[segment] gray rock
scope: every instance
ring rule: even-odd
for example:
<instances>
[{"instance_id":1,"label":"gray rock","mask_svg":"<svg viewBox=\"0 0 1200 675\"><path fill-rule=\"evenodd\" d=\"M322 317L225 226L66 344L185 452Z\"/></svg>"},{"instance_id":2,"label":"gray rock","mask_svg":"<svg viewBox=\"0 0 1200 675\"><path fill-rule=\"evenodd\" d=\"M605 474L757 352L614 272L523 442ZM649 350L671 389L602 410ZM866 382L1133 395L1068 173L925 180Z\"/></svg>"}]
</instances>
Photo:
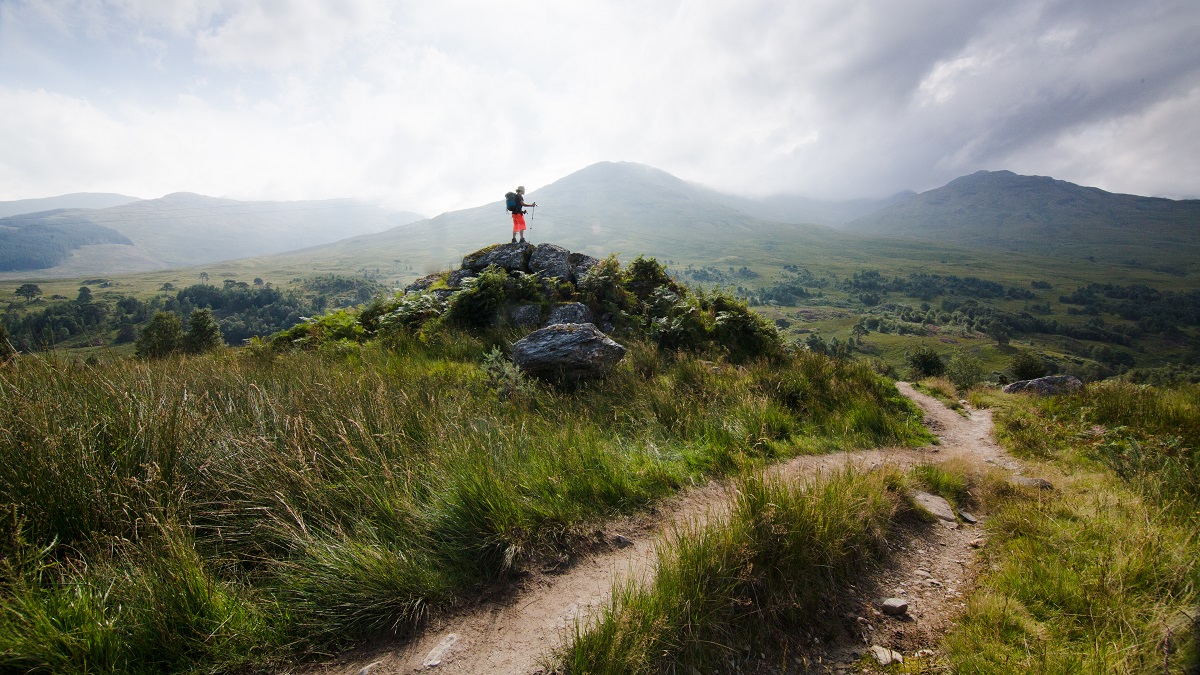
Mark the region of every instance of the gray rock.
<instances>
[{"instance_id":1,"label":"gray rock","mask_svg":"<svg viewBox=\"0 0 1200 675\"><path fill-rule=\"evenodd\" d=\"M897 652L887 648L877 645L873 645L870 650L877 663L882 666L888 666L894 664L903 664L903 656Z\"/></svg>"},{"instance_id":2,"label":"gray rock","mask_svg":"<svg viewBox=\"0 0 1200 675\"><path fill-rule=\"evenodd\" d=\"M613 542L620 548L625 548L633 545L632 540L622 535L618 534L613 537Z\"/></svg>"},{"instance_id":3,"label":"gray rock","mask_svg":"<svg viewBox=\"0 0 1200 675\"><path fill-rule=\"evenodd\" d=\"M947 500L939 496L920 491L916 491L913 496L913 500L918 507L922 509L941 520L951 522L956 522L956 516L954 510Z\"/></svg>"},{"instance_id":4,"label":"gray rock","mask_svg":"<svg viewBox=\"0 0 1200 675\"><path fill-rule=\"evenodd\" d=\"M1056 395L1076 391L1083 388L1083 384L1077 377L1066 375L1057 375L1028 380L1023 380L1006 385L1003 389L1003 393L1028 393L1040 395Z\"/></svg>"},{"instance_id":5,"label":"gray rock","mask_svg":"<svg viewBox=\"0 0 1200 675\"><path fill-rule=\"evenodd\" d=\"M541 322L541 306L536 304L527 303L515 305L508 310L508 317L511 323L518 326L527 327L537 327Z\"/></svg>"},{"instance_id":6,"label":"gray rock","mask_svg":"<svg viewBox=\"0 0 1200 675\"><path fill-rule=\"evenodd\" d=\"M422 277L407 285L404 289L404 293L417 292L427 289L442 277L444 275L439 272Z\"/></svg>"},{"instance_id":7,"label":"gray rock","mask_svg":"<svg viewBox=\"0 0 1200 675\"><path fill-rule=\"evenodd\" d=\"M430 291L430 294L437 298L439 302L444 303L448 302L451 296L452 296L458 291L447 289L438 289L436 290Z\"/></svg>"},{"instance_id":8,"label":"gray rock","mask_svg":"<svg viewBox=\"0 0 1200 675\"><path fill-rule=\"evenodd\" d=\"M529 259L529 270L536 273L540 272L544 278L557 278L570 282L572 269L569 260L570 252L565 248L552 244L538 244L533 250Z\"/></svg>"},{"instance_id":9,"label":"gray rock","mask_svg":"<svg viewBox=\"0 0 1200 675\"><path fill-rule=\"evenodd\" d=\"M964 511L960 511L958 515L965 522L969 524L977 524L978 520L973 514Z\"/></svg>"},{"instance_id":10,"label":"gray rock","mask_svg":"<svg viewBox=\"0 0 1200 675\"><path fill-rule=\"evenodd\" d=\"M550 325L564 323L593 323L593 317L591 309L581 303L564 303L555 305L551 308L547 322Z\"/></svg>"},{"instance_id":11,"label":"gray rock","mask_svg":"<svg viewBox=\"0 0 1200 675\"><path fill-rule=\"evenodd\" d=\"M490 246L471 253L463 258L462 269L478 272L482 271L491 265L495 265L507 271L528 271L528 261L534 246L526 242Z\"/></svg>"},{"instance_id":12,"label":"gray rock","mask_svg":"<svg viewBox=\"0 0 1200 675\"><path fill-rule=\"evenodd\" d=\"M512 350L513 361L523 371L532 376L547 379L586 379L604 376L623 358L626 348L610 339L589 323L576 324L554 324L531 333L514 344Z\"/></svg>"},{"instance_id":13,"label":"gray rock","mask_svg":"<svg viewBox=\"0 0 1200 675\"><path fill-rule=\"evenodd\" d=\"M908 608L908 604L905 600L898 598L888 598L881 604L881 609L883 613L893 616L902 616L906 614Z\"/></svg>"},{"instance_id":14,"label":"gray rock","mask_svg":"<svg viewBox=\"0 0 1200 675\"><path fill-rule=\"evenodd\" d=\"M458 269L450 272L447 277L447 286L454 288L460 288L461 286L467 279L476 277L477 273L469 269Z\"/></svg>"},{"instance_id":15,"label":"gray rock","mask_svg":"<svg viewBox=\"0 0 1200 675\"><path fill-rule=\"evenodd\" d=\"M1033 478L1021 476L1012 476L1007 479L1011 484L1023 487L1034 488L1042 490L1053 490L1053 484L1043 478Z\"/></svg>"},{"instance_id":16,"label":"gray rock","mask_svg":"<svg viewBox=\"0 0 1200 675\"><path fill-rule=\"evenodd\" d=\"M580 253L570 253L568 259L571 269L571 281L577 285L581 283L590 269L601 262L600 259Z\"/></svg>"}]
</instances>

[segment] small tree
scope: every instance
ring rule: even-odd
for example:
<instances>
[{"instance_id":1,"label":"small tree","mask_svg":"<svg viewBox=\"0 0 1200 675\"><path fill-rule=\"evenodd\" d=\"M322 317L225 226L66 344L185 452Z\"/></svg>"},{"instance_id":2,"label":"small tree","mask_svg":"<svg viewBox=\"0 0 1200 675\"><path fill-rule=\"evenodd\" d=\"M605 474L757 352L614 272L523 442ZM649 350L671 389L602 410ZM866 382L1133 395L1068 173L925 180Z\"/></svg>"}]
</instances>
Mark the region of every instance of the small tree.
<instances>
[{"instance_id":1,"label":"small tree","mask_svg":"<svg viewBox=\"0 0 1200 675\"><path fill-rule=\"evenodd\" d=\"M182 323L177 315L171 312L158 312L139 335L135 343L135 352L139 357L148 358L160 358L168 355L179 348L183 339L183 332Z\"/></svg>"},{"instance_id":2,"label":"small tree","mask_svg":"<svg viewBox=\"0 0 1200 675\"><path fill-rule=\"evenodd\" d=\"M15 290L15 294L24 297L27 304L35 297L42 295L42 291L36 284L30 283L24 283Z\"/></svg>"},{"instance_id":3,"label":"small tree","mask_svg":"<svg viewBox=\"0 0 1200 675\"><path fill-rule=\"evenodd\" d=\"M93 299L92 293L89 287L83 286L78 289L78 293L76 301L80 304L92 303Z\"/></svg>"},{"instance_id":4,"label":"small tree","mask_svg":"<svg viewBox=\"0 0 1200 675\"><path fill-rule=\"evenodd\" d=\"M201 272L199 275L199 279L203 282L207 283L209 280L209 276L207 272Z\"/></svg>"},{"instance_id":5,"label":"small tree","mask_svg":"<svg viewBox=\"0 0 1200 675\"><path fill-rule=\"evenodd\" d=\"M931 347L923 345L906 354L906 361L911 369L915 379L940 376L945 373L945 364L936 351Z\"/></svg>"},{"instance_id":6,"label":"small tree","mask_svg":"<svg viewBox=\"0 0 1200 675\"><path fill-rule=\"evenodd\" d=\"M1010 364L1010 371L1016 381L1034 379L1042 377L1046 374L1047 370L1045 362L1036 355L1028 351L1021 351L1012 357Z\"/></svg>"},{"instance_id":7,"label":"small tree","mask_svg":"<svg viewBox=\"0 0 1200 675\"><path fill-rule=\"evenodd\" d=\"M209 308L195 309L190 315L187 333L183 337L182 345L185 352L195 354L204 353L223 345L223 336L220 328Z\"/></svg>"},{"instance_id":8,"label":"small tree","mask_svg":"<svg viewBox=\"0 0 1200 675\"><path fill-rule=\"evenodd\" d=\"M959 352L953 355L946 364L946 375L959 389L966 390L982 381L984 377L983 365L979 358L970 354Z\"/></svg>"}]
</instances>

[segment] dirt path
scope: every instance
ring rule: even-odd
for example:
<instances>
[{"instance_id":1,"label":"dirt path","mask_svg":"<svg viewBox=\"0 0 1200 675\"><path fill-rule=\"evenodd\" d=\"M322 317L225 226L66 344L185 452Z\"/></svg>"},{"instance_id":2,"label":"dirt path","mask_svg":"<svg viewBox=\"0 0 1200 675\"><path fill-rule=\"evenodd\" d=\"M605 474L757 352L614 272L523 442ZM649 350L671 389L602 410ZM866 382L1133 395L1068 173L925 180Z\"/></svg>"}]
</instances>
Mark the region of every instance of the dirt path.
<instances>
[{"instance_id":1,"label":"dirt path","mask_svg":"<svg viewBox=\"0 0 1200 675\"><path fill-rule=\"evenodd\" d=\"M652 569L655 542L675 525L702 519L725 507L729 501L725 486L719 483L697 488L665 502L648 515L609 523L604 532L597 532L598 552L572 565L561 574L548 571L532 574L508 596L469 608L458 614L434 619L420 635L406 643L376 650L369 656L355 655L309 671L313 673L379 675L428 671L440 674L525 674L543 672L543 664L551 649L563 644L574 621L604 604L614 583L633 575L642 578ZM911 652L924 647L941 628L940 617L953 615L963 587L972 580L970 541L979 536L978 532L940 527L926 537L897 542L897 553L888 570L856 590L843 611L850 625L860 630L863 641ZM785 477L806 477L852 464L865 469L885 463L905 466L958 453L1010 469L1015 467L990 438L991 418L989 411L972 410L968 419L901 382L898 389L925 410L927 427L941 438L941 445L916 449L890 448L796 458L773 468ZM881 619L873 610L879 591L912 597L908 621ZM857 636L829 649L802 649L805 654L827 654L816 659L830 665L848 663L861 652Z\"/></svg>"}]
</instances>

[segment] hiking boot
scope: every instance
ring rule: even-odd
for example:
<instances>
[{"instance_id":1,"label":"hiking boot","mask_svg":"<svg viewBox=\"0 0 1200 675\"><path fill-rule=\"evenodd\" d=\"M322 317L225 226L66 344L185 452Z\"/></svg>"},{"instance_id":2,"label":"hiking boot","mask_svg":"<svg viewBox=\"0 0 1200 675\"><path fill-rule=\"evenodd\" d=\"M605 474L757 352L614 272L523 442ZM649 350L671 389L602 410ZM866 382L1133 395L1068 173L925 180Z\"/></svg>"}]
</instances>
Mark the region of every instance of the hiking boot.
<instances>
[{"instance_id":1,"label":"hiking boot","mask_svg":"<svg viewBox=\"0 0 1200 675\"><path fill-rule=\"evenodd\" d=\"M516 237L513 237L511 241L513 244L517 243L517 241Z\"/></svg>"}]
</instances>

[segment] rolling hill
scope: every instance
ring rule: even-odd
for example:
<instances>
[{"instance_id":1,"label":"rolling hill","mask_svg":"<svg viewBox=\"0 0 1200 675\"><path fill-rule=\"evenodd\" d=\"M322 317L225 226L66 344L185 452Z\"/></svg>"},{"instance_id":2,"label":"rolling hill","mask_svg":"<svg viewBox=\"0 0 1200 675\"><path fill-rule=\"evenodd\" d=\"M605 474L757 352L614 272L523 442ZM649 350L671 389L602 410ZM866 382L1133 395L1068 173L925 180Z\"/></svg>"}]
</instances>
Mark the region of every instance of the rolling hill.
<instances>
[{"instance_id":1,"label":"rolling hill","mask_svg":"<svg viewBox=\"0 0 1200 675\"><path fill-rule=\"evenodd\" d=\"M1178 273L1200 271L1200 200L1174 200L1112 193L1046 177L1018 175L1008 171L980 171L853 221L843 226L846 232L954 244L973 249L1029 253L1075 260L1091 257L1113 263L1157 267Z\"/></svg>"},{"instance_id":2,"label":"rolling hill","mask_svg":"<svg viewBox=\"0 0 1200 675\"><path fill-rule=\"evenodd\" d=\"M70 246L54 245L40 251L26 246L24 255L0 267L7 277L19 270L37 270L40 276L53 277L94 274L110 275L188 266L244 257L267 255L327 243L362 234L386 230L422 218L418 214L388 210L357 200L336 200L281 202L246 202L177 192L158 199L138 201L101 209L62 209L0 218L0 228L9 232L52 230L71 240ZM120 234L120 239L80 241L86 232L99 232L98 228Z\"/></svg>"},{"instance_id":3,"label":"rolling hill","mask_svg":"<svg viewBox=\"0 0 1200 675\"><path fill-rule=\"evenodd\" d=\"M73 193L54 197L28 199L0 202L0 218L16 215L63 209L98 209L118 206L138 201L140 198L111 193Z\"/></svg>"}]
</instances>

